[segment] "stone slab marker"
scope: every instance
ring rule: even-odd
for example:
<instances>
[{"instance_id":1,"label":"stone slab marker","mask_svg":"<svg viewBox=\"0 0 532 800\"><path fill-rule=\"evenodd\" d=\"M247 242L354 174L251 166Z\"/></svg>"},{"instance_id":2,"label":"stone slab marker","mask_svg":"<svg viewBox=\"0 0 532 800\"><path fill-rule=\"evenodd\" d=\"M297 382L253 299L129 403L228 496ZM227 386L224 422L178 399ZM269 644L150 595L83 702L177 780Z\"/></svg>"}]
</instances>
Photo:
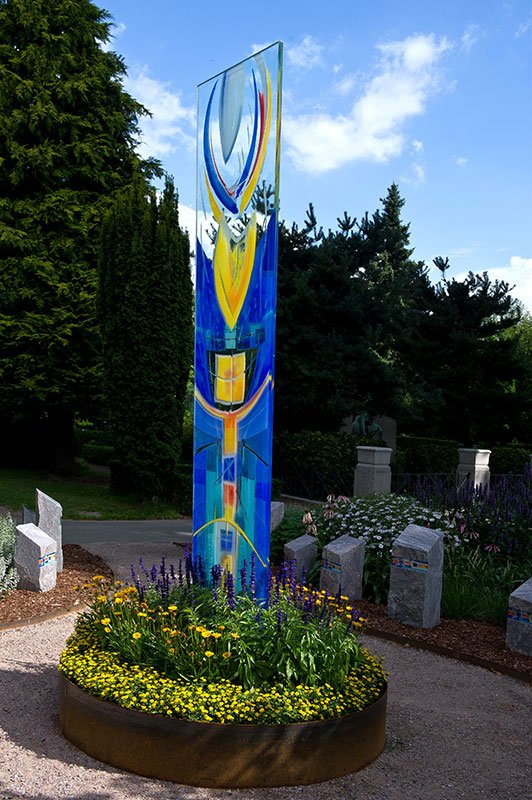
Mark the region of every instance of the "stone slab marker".
<instances>
[{"instance_id":1,"label":"stone slab marker","mask_svg":"<svg viewBox=\"0 0 532 800\"><path fill-rule=\"evenodd\" d=\"M331 595L336 595L341 587L341 594L348 597L352 601L359 600L362 596L362 585L365 545L364 540L345 534L323 547L320 577L320 589L326 591Z\"/></svg>"},{"instance_id":2,"label":"stone slab marker","mask_svg":"<svg viewBox=\"0 0 532 800\"><path fill-rule=\"evenodd\" d=\"M36 524L36 514L31 509L24 505L22 507L22 524L32 523Z\"/></svg>"},{"instance_id":3,"label":"stone slab marker","mask_svg":"<svg viewBox=\"0 0 532 800\"><path fill-rule=\"evenodd\" d=\"M32 523L28 523L16 526L15 545L15 566L19 575L18 589L42 592L48 591L54 588L56 584L56 542L49 536Z\"/></svg>"},{"instance_id":4,"label":"stone slab marker","mask_svg":"<svg viewBox=\"0 0 532 800\"><path fill-rule=\"evenodd\" d=\"M285 506L284 502L280 501L271 501L271 512L270 531L273 531L282 521L284 517Z\"/></svg>"},{"instance_id":5,"label":"stone slab marker","mask_svg":"<svg viewBox=\"0 0 532 800\"><path fill-rule=\"evenodd\" d=\"M532 657L532 577L515 590L510 596L507 616L506 637L506 645L509 649Z\"/></svg>"},{"instance_id":6,"label":"stone slab marker","mask_svg":"<svg viewBox=\"0 0 532 800\"><path fill-rule=\"evenodd\" d=\"M388 616L408 625L424 628L431 628L439 623L442 585L442 572L444 548L443 542L444 532L410 524L394 542L392 550L392 563L390 571L390 586L388 598Z\"/></svg>"},{"instance_id":7,"label":"stone slab marker","mask_svg":"<svg viewBox=\"0 0 532 800\"><path fill-rule=\"evenodd\" d=\"M57 573L62 572L63 566L62 541L62 505L38 489L36 489L36 523L39 528L56 542L57 562Z\"/></svg>"},{"instance_id":8,"label":"stone slab marker","mask_svg":"<svg viewBox=\"0 0 532 800\"><path fill-rule=\"evenodd\" d=\"M361 497L376 493L389 494L391 490L391 475L390 460L393 450L388 447L357 446L357 463L354 480L354 496Z\"/></svg>"},{"instance_id":9,"label":"stone slab marker","mask_svg":"<svg viewBox=\"0 0 532 800\"><path fill-rule=\"evenodd\" d=\"M298 580L301 579L303 568L308 572L315 563L317 552L317 545L315 537L306 534L295 539L284 545L284 558L287 562L294 559L296 563L295 574Z\"/></svg>"}]
</instances>

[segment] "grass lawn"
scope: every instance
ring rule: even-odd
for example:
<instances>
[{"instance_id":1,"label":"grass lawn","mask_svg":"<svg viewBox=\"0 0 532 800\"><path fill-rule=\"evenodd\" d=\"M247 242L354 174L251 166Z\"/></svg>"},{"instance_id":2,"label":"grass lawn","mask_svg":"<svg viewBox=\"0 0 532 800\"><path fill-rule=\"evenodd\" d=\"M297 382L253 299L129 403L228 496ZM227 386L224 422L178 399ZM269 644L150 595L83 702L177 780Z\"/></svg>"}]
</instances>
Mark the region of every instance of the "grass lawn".
<instances>
[{"instance_id":1,"label":"grass lawn","mask_svg":"<svg viewBox=\"0 0 532 800\"><path fill-rule=\"evenodd\" d=\"M38 488L62 504L64 519L119 519L123 520L162 519L178 518L183 516L174 504L165 502L156 503L149 501L140 503L135 496L116 496L111 493L107 476L87 471L79 477L64 477L55 476L43 471L20 469L0 468L0 506L4 506L13 511L20 511L23 504L32 509L35 509L35 489Z\"/></svg>"}]
</instances>

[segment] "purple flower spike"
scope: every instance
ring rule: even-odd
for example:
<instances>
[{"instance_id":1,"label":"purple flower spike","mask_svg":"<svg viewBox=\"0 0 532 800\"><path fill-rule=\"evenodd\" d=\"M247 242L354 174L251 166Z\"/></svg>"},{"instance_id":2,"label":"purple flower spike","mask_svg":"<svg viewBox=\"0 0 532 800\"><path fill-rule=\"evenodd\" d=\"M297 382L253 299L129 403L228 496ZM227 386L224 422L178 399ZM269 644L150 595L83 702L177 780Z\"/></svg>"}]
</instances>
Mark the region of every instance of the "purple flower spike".
<instances>
[{"instance_id":1,"label":"purple flower spike","mask_svg":"<svg viewBox=\"0 0 532 800\"><path fill-rule=\"evenodd\" d=\"M226 573L225 587L226 591L227 604L233 611L236 607L235 599L234 582L233 577L231 572Z\"/></svg>"},{"instance_id":2,"label":"purple flower spike","mask_svg":"<svg viewBox=\"0 0 532 800\"><path fill-rule=\"evenodd\" d=\"M251 555L251 565L250 588L250 594L252 599L256 598L255 597L256 585L256 574L255 559L255 555L253 552Z\"/></svg>"},{"instance_id":3,"label":"purple flower spike","mask_svg":"<svg viewBox=\"0 0 532 800\"><path fill-rule=\"evenodd\" d=\"M242 567L240 571L241 585L241 591L243 595L247 595L247 562L245 558Z\"/></svg>"}]
</instances>

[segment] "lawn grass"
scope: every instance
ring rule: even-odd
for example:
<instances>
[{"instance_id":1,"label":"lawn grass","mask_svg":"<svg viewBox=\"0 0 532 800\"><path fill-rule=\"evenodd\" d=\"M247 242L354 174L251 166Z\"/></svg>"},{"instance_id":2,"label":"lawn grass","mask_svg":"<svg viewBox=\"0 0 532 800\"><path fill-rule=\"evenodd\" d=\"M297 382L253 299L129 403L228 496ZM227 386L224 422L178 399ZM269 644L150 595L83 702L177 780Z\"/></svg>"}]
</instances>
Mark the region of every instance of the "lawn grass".
<instances>
[{"instance_id":1,"label":"lawn grass","mask_svg":"<svg viewBox=\"0 0 532 800\"><path fill-rule=\"evenodd\" d=\"M105 519L137 520L150 519L174 519L183 516L176 505L168 502L139 501L135 496L117 496L111 493L108 476L92 472L87 470L78 477L65 477L55 476L43 471L24 469L0 468L0 506L4 506L13 512L20 511L23 504L32 509L35 509L35 489L38 488L55 499L63 506L63 519L88 519L92 518Z\"/></svg>"}]
</instances>

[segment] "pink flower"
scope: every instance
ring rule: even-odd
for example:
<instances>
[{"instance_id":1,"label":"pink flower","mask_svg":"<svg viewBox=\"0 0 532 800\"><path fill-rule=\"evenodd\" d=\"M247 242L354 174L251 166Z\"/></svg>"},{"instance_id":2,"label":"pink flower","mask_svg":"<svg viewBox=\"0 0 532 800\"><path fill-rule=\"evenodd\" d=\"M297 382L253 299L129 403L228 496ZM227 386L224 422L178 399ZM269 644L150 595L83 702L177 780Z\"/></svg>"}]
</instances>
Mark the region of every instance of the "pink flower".
<instances>
[{"instance_id":1,"label":"pink flower","mask_svg":"<svg viewBox=\"0 0 532 800\"><path fill-rule=\"evenodd\" d=\"M485 545L484 549L489 552L500 552L500 548L495 544L491 544L486 546Z\"/></svg>"}]
</instances>

